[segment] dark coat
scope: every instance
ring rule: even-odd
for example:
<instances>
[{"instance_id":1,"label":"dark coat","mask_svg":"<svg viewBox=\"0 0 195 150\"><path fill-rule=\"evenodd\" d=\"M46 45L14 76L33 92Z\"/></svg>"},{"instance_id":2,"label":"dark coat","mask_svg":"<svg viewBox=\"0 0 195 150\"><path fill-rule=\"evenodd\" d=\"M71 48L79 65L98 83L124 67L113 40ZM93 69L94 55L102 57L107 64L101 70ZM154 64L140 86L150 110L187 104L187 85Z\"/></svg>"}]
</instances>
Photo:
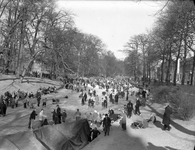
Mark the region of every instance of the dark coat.
<instances>
[{"instance_id":1,"label":"dark coat","mask_svg":"<svg viewBox=\"0 0 195 150\"><path fill-rule=\"evenodd\" d=\"M93 129L92 132L92 140L93 140L100 134L101 134L99 130L97 130Z\"/></svg>"},{"instance_id":2,"label":"dark coat","mask_svg":"<svg viewBox=\"0 0 195 150\"><path fill-rule=\"evenodd\" d=\"M34 119L35 120L36 115L37 115L35 110L34 109L30 115L30 119Z\"/></svg>"},{"instance_id":3,"label":"dark coat","mask_svg":"<svg viewBox=\"0 0 195 150\"><path fill-rule=\"evenodd\" d=\"M118 98L119 98L117 93L115 96L115 102L118 102Z\"/></svg>"},{"instance_id":4,"label":"dark coat","mask_svg":"<svg viewBox=\"0 0 195 150\"><path fill-rule=\"evenodd\" d=\"M133 110L133 105L130 101L127 105L127 111L129 112Z\"/></svg>"},{"instance_id":5,"label":"dark coat","mask_svg":"<svg viewBox=\"0 0 195 150\"><path fill-rule=\"evenodd\" d=\"M61 108L59 106L57 109L57 115L60 116L61 116Z\"/></svg>"},{"instance_id":6,"label":"dark coat","mask_svg":"<svg viewBox=\"0 0 195 150\"><path fill-rule=\"evenodd\" d=\"M56 112L54 110L53 113L52 118L54 122L54 124L58 124L59 122L59 117L58 117Z\"/></svg>"},{"instance_id":7,"label":"dark coat","mask_svg":"<svg viewBox=\"0 0 195 150\"><path fill-rule=\"evenodd\" d=\"M86 100L87 98L87 94L85 92L84 96Z\"/></svg>"},{"instance_id":8,"label":"dark coat","mask_svg":"<svg viewBox=\"0 0 195 150\"><path fill-rule=\"evenodd\" d=\"M7 106L4 101L2 105L3 107L2 106L3 109L2 110L4 115L6 115Z\"/></svg>"},{"instance_id":9,"label":"dark coat","mask_svg":"<svg viewBox=\"0 0 195 150\"><path fill-rule=\"evenodd\" d=\"M141 106L141 102L138 100L137 99L135 107L139 108Z\"/></svg>"},{"instance_id":10,"label":"dark coat","mask_svg":"<svg viewBox=\"0 0 195 150\"><path fill-rule=\"evenodd\" d=\"M168 105L165 109L164 116L163 114L163 119L162 123L165 125L169 126L170 122L171 121L170 116L172 113L172 108L169 106Z\"/></svg>"},{"instance_id":11,"label":"dark coat","mask_svg":"<svg viewBox=\"0 0 195 150\"><path fill-rule=\"evenodd\" d=\"M107 126L107 127L111 126L111 120L108 116L106 119L106 116L103 120L103 126Z\"/></svg>"},{"instance_id":12,"label":"dark coat","mask_svg":"<svg viewBox=\"0 0 195 150\"><path fill-rule=\"evenodd\" d=\"M112 92L109 96L111 102L113 99L113 97Z\"/></svg>"},{"instance_id":13,"label":"dark coat","mask_svg":"<svg viewBox=\"0 0 195 150\"><path fill-rule=\"evenodd\" d=\"M142 92L142 97L145 98L146 98L146 91L144 89Z\"/></svg>"}]
</instances>

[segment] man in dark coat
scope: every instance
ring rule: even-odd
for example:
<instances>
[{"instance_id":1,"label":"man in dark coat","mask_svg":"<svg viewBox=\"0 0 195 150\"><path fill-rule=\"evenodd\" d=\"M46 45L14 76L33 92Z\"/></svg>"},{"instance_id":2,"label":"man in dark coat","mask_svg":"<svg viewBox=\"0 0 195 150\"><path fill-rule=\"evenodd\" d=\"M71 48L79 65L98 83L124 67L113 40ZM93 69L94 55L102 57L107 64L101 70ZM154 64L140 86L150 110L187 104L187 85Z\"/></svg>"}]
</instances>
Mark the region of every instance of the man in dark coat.
<instances>
[{"instance_id":1,"label":"man in dark coat","mask_svg":"<svg viewBox=\"0 0 195 150\"><path fill-rule=\"evenodd\" d=\"M83 96L81 100L81 104L82 106L85 105L85 97Z\"/></svg>"},{"instance_id":2,"label":"man in dark coat","mask_svg":"<svg viewBox=\"0 0 195 150\"><path fill-rule=\"evenodd\" d=\"M115 103L118 104L118 98L119 100L118 92L115 96Z\"/></svg>"},{"instance_id":3,"label":"man in dark coat","mask_svg":"<svg viewBox=\"0 0 195 150\"><path fill-rule=\"evenodd\" d=\"M3 107L2 112L3 112L2 115L5 116L6 114L7 106L5 101L3 101L2 106L3 106L2 109Z\"/></svg>"},{"instance_id":4,"label":"man in dark coat","mask_svg":"<svg viewBox=\"0 0 195 150\"><path fill-rule=\"evenodd\" d=\"M35 108L31 113L30 116L29 120L29 124L28 128L31 129L33 128L33 119L34 121L37 115Z\"/></svg>"},{"instance_id":5,"label":"man in dark coat","mask_svg":"<svg viewBox=\"0 0 195 150\"><path fill-rule=\"evenodd\" d=\"M37 105L39 108L41 97L41 92L39 91L38 90L36 95L37 97Z\"/></svg>"},{"instance_id":6,"label":"man in dark coat","mask_svg":"<svg viewBox=\"0 0 195 150\"><path fill-rule=\"evenodd\" d=\"M142 93L142 96L145 100L146 97L146 93L148 93L144 90L146 89L143 89L141 95Z\"/></svg>"},{"instance_id":7,"label":"man in dark coat","mask_svg":"<svg viewBox=\"0 0 195 150\"><path fill-rule=\"evenodd\" d=\"M84 96L83 96L85 101L87 101L87 94L85 92Z\"/></svg>"},{"instance_id":8,"label":"man in dark coat","mask_svg":"<svg viewBox=\"0 0 195 150\"><path fill-rule=\"evenodd\" d=\"M3 115L3 95L1 95L0 98L0 115Z\"/></svg>"},{"instance_id":9,"label":"man in dark coat","mask_svg":"<svg viewBox=\"0 0 195 150\"><path fill-rule=\"evenodd\" d=\"M60 109L59 105L57 105L57 115L59 119L59 123L61 124L61 107Z\"/></svg>"},{"instance_id":10,"label":"man in dark coat","mask_svg":"<svg viewBox=\"0 0 195 150\"><path fill-rule=\"evenodd\" d=\"M164 126L163 130L167 130L166 129L170 130L170 126L168 125L170 125L170 121L171 121L170 117L172 113L172 109L168 104L165 108L165 112L164 112L162 124L163 122Z\"/></svg>"},{"instance_id":11,"label":"man in dark coat","mask_svg":"<svg viewBox=\"0 0 195 150\"><path fill-rule=\"evenodd\" d=\"M128 101L129 97L129 91L127 89L126 97L126 101Z\"/></svg>"},{"instance_id":12,"label":"man in dark coat","mask_svg":"<svg viewBox=\"0 0 195 150\"><path fill-rule=\"evenodd\" d=\"M142 95L143 101L142 99L143 103L143 106L145 106L146 102L146 97L147 93L145 89L143 89L142 91Z\"/></svg>"},{"instance_id":13,"label":"man in dark coat","mask_svg":"<svg viewBox=\"0 0 195 150\"><path fill-rule=\"evenodd\" d=\"M127 116L129 119L132 115L133 107L133 105L130 100L127 105Z\"/></svg>"},{"instance_id":14,"label":"man in dark coat","mask_svg":"<svg viewBox=\"0 0 195 150\"><path fill-rule=\"evenodd\" d=\"M52 118L52 119L54 123L55 124L59 124L59 119L55 110L55 108L52 113L53 113Z\"/></svg>"},{"instance_id":15,"label":"man in dark coat","mask_svg":"<svg viewBox=\"0 0 195 150\"><path fill-rule=\"evenodd\" d=\"M106 137L106 134L109 135L111 123L111 120L108 116L108 114L106 114L104 119L103 120L103 126L105 134Z\"/></svg>"},{"instance_id":16,"label":"man in dark coat","mask_svg":"<svg viewBox=\"0 0 195 150\"><path fill-rule=\"evenodd\" d=\"M91 107L91 98L89 98L88 102L88 106Z\"/></svg>"},{"instance_id":17,"label":"man in dark coat","mask_svg":"<svg viewBox=\"0 0 195 150\"><path fill-rule=\"evenodd\" d=\"M106 98L103 103L104 103L104 108L108 108L107 107L108 104Z\"/></svg>"},{"instance_id":18,"label":"man in dark coat","mask_svg":"<svg viewBox=\"0 0 195 150\"><path fill-rule=\"evenodd\" d=\"M139 109L139 108L141 105L141 103L139 99L137 99L135 107L135 114L140 115L141 113Z\"/></svg>"},{"instance_id":19,"label":"man in dark coat","mask_svg":"<svg viewBox=\"0 0 195 150\"><path fill-rule=\"evenodd\" d=\"M113 97L112 92L109 96L110 102L114 103L113 102Z\"/></svg>"}]
</instances>

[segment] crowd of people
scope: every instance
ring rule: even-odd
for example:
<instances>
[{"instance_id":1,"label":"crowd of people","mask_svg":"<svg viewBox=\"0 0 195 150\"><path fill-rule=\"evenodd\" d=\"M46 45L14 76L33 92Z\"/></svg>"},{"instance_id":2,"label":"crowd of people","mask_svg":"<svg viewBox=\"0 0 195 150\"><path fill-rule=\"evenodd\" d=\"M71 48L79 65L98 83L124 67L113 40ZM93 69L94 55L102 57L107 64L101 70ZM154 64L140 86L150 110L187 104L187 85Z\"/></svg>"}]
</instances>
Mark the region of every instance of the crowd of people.
<instances>
[{"instance_id":1,"label":"crowd of people","mask_svg":"<svg viewBox=\"0 0 195 150\"><path fill-rule=\"evenodd\" d=\"M124 110L121 111L120 116L119 118L117 115L117 119L121 118L120 123L123 130L126 130L126 117L131 119L132 115L141 115L140 108L141 106L144 107L146 106L147 100L150 95L150 90L147 84L143 86L138 86L131 84L131 81L127 80L118 80L112 79L114 80L110 80L104 79L106 80L96 80L92 83L91 84L93 88L88 91L88 95L83 90L81 90L82 92L80 96L81 96L81 104L84 105L87 100L89 108L90 106L95 107L94 104L98 104L101 103L103 108L107 108L109 103L117 105L119 103L120 99L126 99L127 103L128 104L124 105ZM156 117L154 113L152 113L150 117L142 120L143 121L133 122L131 127L135 126L135 128L145 128L147 127L149 122L155 123L156 121ZM165 109L165 113L164 113L162 122L164 126L163 130L170 130L170 117L172 113L172 108L168 105ZM98 85L100 89L104 89L106 90L102 92L102 99L99 99L99 97L96 93L95 88L94 90L95 85ZM112 112L108 112L108 118L109 116L112 121L113 119L111 116ZM132 100L132 96L136 99L134 105L132 101ZM138 90L139 91L132 90L135 86ZM103 127L105 132L108 128ZM91 117L89 115L88 120L91 120ZM101 119L101 124L102 122L103 124L103 119ZM101 114L99 114L100 118L101 118ZM87 99L88 96L89 96L88 100Z\"/></svg>"},{"instance_id":2,"label":"crowd of people","mask_svg":"<svg viewBox=\"0 0 195 150\"><path fill-rule=\"evenodd\" d=\"M44 98L41 100L41 96L44 94L48 94L56 91L56 87L49 87L47 88L39 88L36 93L30 92L25 92L20 90L11 92L7 91L4 94L0 95L0 116L6 116L7 111L7 107L11 107L13 109L18 107L19 105L19 103L23 105L23 108L29 108L33 109L34 108L34 104L37 103L38 108L41 104L41 102L42 100L42 107L46 107L47 100L48 99Z\"/></svg>"},{"instance_id":3,"label":"crowd of people","mask_svg":"<svg viewBox=\"0 0 195 150\"><path fill-rule=\"evenodd\" d=\"M84 79L68 79L68 78L64 80L64 88L80 93L79 97L81 100L81 107L87 105L91 109L95 111L91 112L86 112L82 114L78 108L73 116L77 122L79 119L84 118L88 120L90 125L95 124L90 133L89 141L91 141L98 137L101 133L99 130L102 126L105 136L110 135L110 128L113 121L120 120L121 129L126 130L126 117L130 118L134 115L141 115L140 108L141 106L145 106L147 102L147 98L150 94L150 90L148 86L140 87L138 91L133 90L134 86L129 79L116 80L114 79L104 79L106 78L88 80ZM52 120L50 121L46 119L49 117L44 114L44 108L46 108L48 99L42 97L42 95L51 93L56 91L56 87L49 87L47 88L42 88L38 89L36 93L31 93L23 92L19 90L16 92L11 93L8 91L0 97L0 114L5 117L6 113L6 108L10 106L11 108L18 107L18 102L21 101L23 102L23 107L33 109L30 115L29 120L28 128L33 130L33 125L37 117L38 119L39 127L50 124L58 124L65 123L67 118L67 114L66 109L62 110L58 104L52 112ZM170 116L172 112L171 107L167 106L164 113L163 118L164 129L170 129ZM125 100L126 104L123 109L120 113L116 114L113 109L108 109L109 106L114 105L118 105L121 100ZM149 119L146 119L146 123L155 122L156 120L155 114L152 114ZM141 128L144 126L143 123L138 122L134 122L131 126L137 128ZM95 110L98 105L102 106L103 113L98 112ZM105 90L99 95L97 94L96 89L97 88ZM38 114L36 111L35 104L36 102L37 106L42 108ZM136 99L135 104L132 98L133 97ZM108 110L108 112L104 112Z\"/></svg>"},{"instance_id":4,"label":"crowd of people","mask_svg":"<svg viewBox=\"0 0 195 150\"><path fill-rule=\"evenodd\" d=\"M138 115L140 115L140 106L144 106L146 101L146 99L149 94L148 90L144 89L145 88L140 88L138 92L131 90L131 88L135 87L127 80L115 80L99 79L101 80L95 79L97 80L90 81L80 80L71 85L65 87L70 87L74 91L81 92L79 96L80 99L81 97L81 106L88 105L88 107L93 109L94 111L95 112L85 113L84 118L87 118L90 124L96 124L96 125L92 130L91 128L91 132L95 130L96 131L98 127L102 126L105 134L105 136L110 134L109 133L111 124L111 122L121 119L120 123L123 130L126 130L126 115L129 119L133 114ZM127 103L128 104L124 106L124 108L119 115L115 114L114 115L114 110L110 109L109 108L108 113L100 113L95 110L97 106L102 105L103 110L107 110L108 106L113 105L118 105L120 99L126 99ZM137 99L135 105L135 109L130 99L130 96L135 96ZM98 95L95 88L96 87L100 89L104 89L101 96ZM90 88L87 88L89 84ZM105 120L106 117L106 122Z\"/></svg>"},{"instance_id":5,"label":"crowd of people","mask_svg":"<svg viewBox=\"0 0 195 150\"><path fill-rule=\"evenodd\" d=\"M123 130L126 130L126 115L128 119L129 118L133 115L139 115L141 114L140 109L141 106L145 106L147 98L149 95L149 91L150 91L147 86L142 88L139 87L139 91L135 91L130 89L135 87L131 84L129 80L118 80L112 79L114 80L102 79L89 80L79 79L68 79L64 82L65 86L64 87L73 91L71 92L75 91L79 93L80 91L79 98L81 98L81 106L87 105L89 109L90 108L94 109L94 112L86 113L82 115L78 108L76 112L75 113L75 120L78 120L82 118L82 117L88 119L89 123L92 124L96 124L96 126L92 129L91 130L92 133L95 129L96 134L97 133L98 129L96 128L102 126L106 135L109 135L109 131L110 127L112 121L116 121L117 119L122 118L121 119L120 123ZM110 105L118 105L120 99L124 99L128 102L126 103L128 104L124 105L124 110L121 111L120 115L113 115L114 113L113 109L109 109L108 113L100 113L95 110L96 106L98 106L101 104L103 109L107 110L109 104ZM65 109L62 113L59 105L57 105L57 110L53 112L52 120L54 124L59 124L63 122L65 122L66 117L67 117L66 111ZM101 96L98 95L95 88L97 86L101 89L105 89L105 91L103 91ZM153 113L153 118L151 117L146 121L149 122L151 121L154 122L154 119L152 119L156 116ZM132 96L133 96L136 98L134 105L130 98ZM110 118L107 120L112 120L110 121L104 121L105 118ZM140 122L137 126L137 127L141 127ZM42 125L44 124L42 120Z\"/></svg>"}]
</instances>

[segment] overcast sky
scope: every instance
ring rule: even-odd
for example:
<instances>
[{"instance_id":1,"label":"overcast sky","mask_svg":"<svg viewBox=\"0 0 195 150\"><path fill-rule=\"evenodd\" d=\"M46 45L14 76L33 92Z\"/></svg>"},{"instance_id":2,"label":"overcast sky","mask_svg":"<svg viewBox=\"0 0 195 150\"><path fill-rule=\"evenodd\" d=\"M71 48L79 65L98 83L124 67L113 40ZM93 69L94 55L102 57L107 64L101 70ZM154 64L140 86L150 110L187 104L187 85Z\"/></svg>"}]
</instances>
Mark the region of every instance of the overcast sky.
<instances>
[{"instance_id":1,"label":"overcast sky","mask_svg":"<svg viewBox=\"0 0 195 150\"><path fill-rule=\"evenodd\" d=\"M74 20L77 28L83 32L95 35L99 37L106 45L108 50L113 51L116 57L120 59L125 59L125 55L117 50L123 50L123 46L127 43L131 36L144 33L147 33L147 29L150 30L156 18L155 13L163 7L163 1L158 2L152 1L144 1L140 2L130 1L74 1L58 0L57 5L61 8L59 9L64 9L70 11L75 14Z\"/></svg>"}]
</instances>

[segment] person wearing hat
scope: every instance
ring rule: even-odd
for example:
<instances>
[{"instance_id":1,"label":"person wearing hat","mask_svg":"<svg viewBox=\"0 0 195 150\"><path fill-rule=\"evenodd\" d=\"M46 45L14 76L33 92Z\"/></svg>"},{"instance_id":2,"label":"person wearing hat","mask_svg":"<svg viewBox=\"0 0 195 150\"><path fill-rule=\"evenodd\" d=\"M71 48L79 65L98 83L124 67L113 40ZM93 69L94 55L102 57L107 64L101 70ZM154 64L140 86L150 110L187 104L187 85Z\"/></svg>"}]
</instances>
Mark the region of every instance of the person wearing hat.
<instances>
[{"instance_id":1,"label":"person wearing hat","mask_svg":"<svg viewBox=\"0 0 195 150\"><path fill-rule=\"evenodd\" d=\"M105 114L105 118L103 120L103 128L105 133L105 137L107 135L109 135L111 123L111 120L108 116L108 114Z\"/></svg>"},{"instance_id":2,"label":"person wearing hat","mask_svg":"<svg viewBox=\"0 0 195 150\"><path fill-rule=\"evenodd\" d=\"M141 103L139 99L137 99L135 107L135 114L140 115L141 113L139 107L140 109Z\"/></svg>"}]
</instances>

